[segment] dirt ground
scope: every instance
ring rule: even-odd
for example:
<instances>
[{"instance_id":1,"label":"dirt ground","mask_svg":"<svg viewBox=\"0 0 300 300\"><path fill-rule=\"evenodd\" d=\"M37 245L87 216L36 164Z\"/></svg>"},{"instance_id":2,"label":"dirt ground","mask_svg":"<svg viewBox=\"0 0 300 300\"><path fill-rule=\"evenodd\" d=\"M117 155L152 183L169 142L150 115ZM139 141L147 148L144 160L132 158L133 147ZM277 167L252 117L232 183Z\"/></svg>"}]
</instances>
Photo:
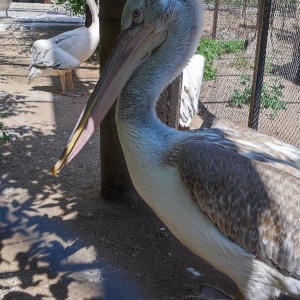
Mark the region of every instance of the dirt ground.
<instances>
[{"instance_id":1,"label":"dirt ground","mask_svg":"<svg viewBox=\"0 0 300 300\"><path fill-rule=\"evenodd\" d=\"M51 170L68 138L74 125L98 78L98 65L91 60L80 67L73 76L76 96L63 96L59 94L60 83L57 77L39 77L31 84L27 85L28 66L31 44L38 38L52 36L67 28L55 28L44 30L30 30L23 28L23 30L9 30L0 32L0 112L8 116L2 120L6 130L10 135L10 143L0 147L0 299L132 299L181 299L185 296L199 293L202 283L212 284L230 293L234 293L238 290L231 280L211 267L180 244L141 199L135 195L126 199L120 197L120 202L113 202L100 196L99 131L92 138L85 149L61 174L58 178L52 177Z\"/></svg>"}]
</instances>

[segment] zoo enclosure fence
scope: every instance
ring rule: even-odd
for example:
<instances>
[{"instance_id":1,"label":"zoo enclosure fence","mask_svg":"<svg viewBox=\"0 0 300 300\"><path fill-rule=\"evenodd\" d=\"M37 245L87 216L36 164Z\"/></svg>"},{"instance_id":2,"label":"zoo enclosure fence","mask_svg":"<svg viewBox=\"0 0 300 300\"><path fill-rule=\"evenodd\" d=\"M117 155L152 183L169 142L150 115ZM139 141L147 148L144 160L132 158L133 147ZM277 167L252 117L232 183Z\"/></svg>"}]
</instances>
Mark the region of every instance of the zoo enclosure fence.
<instances>
[{"instance_id":1,"label":"zoo enclosure fence","mask_svg":"<svg viewBox=\"0 0 300 300\"><path fill-rule=\"evenodd\" d=\"M221 55L215 58L212 66L216 76L211 76L210 80L205 80L202 86L200 98L201 103L207 108L209 112L221 118L226 118L245 126L248 126L251 92L256 83L252 81L258 57L256 52L261 41L265 38L266 42L263 48L264 68L260 69L260 73L256 78L263 78L260 96L260 110L257 130L266 134L274 136L290 144L300 147L300 20L300 0L294 0L236 0L205 0L204 5L204 19L203 38L214 39L217 43L228 42L231 46L236 42L242 43L242 49ZM260 8L263 3L262 13L268 26L264 30L261 39L258 39L259 33L258 29L261 24L259 17Z\"/></svg>"}]
</instances>

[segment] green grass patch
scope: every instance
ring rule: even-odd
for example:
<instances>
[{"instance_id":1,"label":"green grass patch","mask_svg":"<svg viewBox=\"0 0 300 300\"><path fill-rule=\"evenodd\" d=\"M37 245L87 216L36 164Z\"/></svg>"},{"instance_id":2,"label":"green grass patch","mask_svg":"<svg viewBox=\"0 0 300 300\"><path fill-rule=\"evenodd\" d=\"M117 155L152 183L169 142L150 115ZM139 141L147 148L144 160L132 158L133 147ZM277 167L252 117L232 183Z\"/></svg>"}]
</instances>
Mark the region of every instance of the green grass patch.
<instances>
[{"instance_id":1,"label":"green grass patch","mask_svg":"<svg viewBox=\"0 0 300 300\"><path fill-rule=\"evenodd\" d=\"M248 58L244 56L240 56L236 57L231 65L232 66L239 70L251 69L252 68L253 70L253 65L252 61Z\"/></svg>"},{"instance_id":2,"label":"green grass patch","mask_svg":"<svg viewBox=\"0 0 300 300\"><path fill-rule=\"evenodd\" d=\"M5 143L9 141L9 136L4 129L4 126L2 122L0 122L0 146ZM0 118L6 118L7 116L7 114L0 114Z\"/></svg>"},{"instance_id":3,"label":"green grass patch","mask_svg":"<svg viewBox=\"0 0 300 300\"><path fill-rule=\"evenodd\" d=\"M271 118L275 118L279 110L285 110L287 105L285 101L281 99L283 95L283 90L285 87L280 79L279 79L271 85L266 83L264 83L262 87L261 102L261 107L264 109L268 109L272 109ZM251 91L252 87L251 76L247 75L242 75L241 78L240 83L243 87L240 89L234 89L233 93L229 101L230 105L236 107L241 108L245 105L249 104L251 96Z\"/></svg>"},{"instance_id":4,"label":"green grass patch","mask_svg":"<svg viewBox=\"0 0 300 300\"><path fill-rule=\"evenodd\" d=\"M244 41L235 40L227 41L220 41L209 38L203 38L200 43L197 49L196 53L204 56L205 58L204 76L204 80L212 80L216 78L217 70L213 65L215 60L220 56L224 54L232 53L236 53L244 49Z\"/></svg>"}]
</instances>

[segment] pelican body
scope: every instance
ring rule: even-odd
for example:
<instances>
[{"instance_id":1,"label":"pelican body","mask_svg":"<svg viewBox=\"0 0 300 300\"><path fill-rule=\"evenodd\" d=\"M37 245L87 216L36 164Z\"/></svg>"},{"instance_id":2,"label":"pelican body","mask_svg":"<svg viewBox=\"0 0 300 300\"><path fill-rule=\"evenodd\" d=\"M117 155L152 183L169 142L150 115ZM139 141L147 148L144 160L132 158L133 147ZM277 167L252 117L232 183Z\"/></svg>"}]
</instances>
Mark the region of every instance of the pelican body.
<instances>
[{"instance_id":1,"label":"pelican body","mask_svg":"<svg viewBox=\"0 0 300 300\"><path fill-rule=\"evenodd\" d=\"M60 76L62 88L62 93L66 94L66 75L67 77L69 91L73 91L73 85L71 72L79 67L81 63L85 62L94 52L99 42L100 37L99 32L98 8L94 0L86 0L92 14L92 23L89 28L83 27L68 31L49 39L43 39L35 41L32 47L29 70L28 82L32 81L37 76L42 75L49 75Z\"/></svg>"},{"instance_id":2,"label":"pelican body","mask_svg":"<svg viewBox=\"0 0 300 300\"><path fill-rule=\"evenodd\" d=\"M141 196L178 239L188 248L234 280L245 298L264 300L277 298L281 294L289 294L300 299L300 221L299 214L300 196L300 149L254 131L226 125L203 129L179 132L161 123L155 115L155 104L164 88L177 77L193 55L200 39L202 19L202 5L200 0L128 0L123 11L122 22L122 31L110 59L89 99L59 160L52 169L55 175L78 153L98 126L117 97L116 121L120 140L130 175L136 189Z\"/></svg>"}]
</instances>

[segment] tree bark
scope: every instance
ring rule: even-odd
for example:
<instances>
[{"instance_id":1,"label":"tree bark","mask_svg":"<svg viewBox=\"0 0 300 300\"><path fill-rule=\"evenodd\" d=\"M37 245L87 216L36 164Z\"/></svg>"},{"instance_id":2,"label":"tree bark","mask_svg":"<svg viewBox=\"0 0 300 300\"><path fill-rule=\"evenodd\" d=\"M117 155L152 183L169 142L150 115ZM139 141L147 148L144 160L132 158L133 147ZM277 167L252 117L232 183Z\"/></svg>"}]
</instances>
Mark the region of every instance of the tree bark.
<instances>
[{"instance_id":1,"label":"tree bark","mask_svg":"<svg viewBox=\"0 0 300 300\"><path fill-rule=\"evenodd\" d=\"M119 140L115 120L115 104L101 123L100 128L100 149L101 171L101 191L104 196L113 200L121 200L133 195L136 192L131 181ZM126 1L124 0L119 1L115 0L100 0L100 75L109 57L119 34L121 28L120 23L123 8ZM178 124L178 117L181 88L181 76L174 81L174 82L162 95L159 101L157 108L158 117L169 126L177 128Z\"/></svg>"},{"instance_id":2,"label":"tree bark","mask_svg":"<svg viewBox=\"0 0 300 300\"><path fill-rule=\"evenodd\" d=\"M156 107L156 113L161 122L165 124L170 127L178 129L179 123L180 98L182 89L182 73L167 87L165 89L162 93Z\"/></svg>"},{"instance_id":3,"label":"tree bark","mask_svg":"<svg viewBox=\"0 0 300 300\"><path fill-rule=\"evenodd\" d=\"M215 0L214 7L214 16L213 21L212 38L215 39L216 39L217 27L218 20L219 8L220 0Z\"/></svg>"},{"instance_id":4,"label":"tree bark","mask_svg":"<svg viewBox=\"0 0 300 300\"><path fill-rule=\"evenodd\" d=\"M134 189L127 168L119 140L115 120L115 103L100 125L100 148L101 170L101 192L106 197L113 200L121 200L129 194L134 192ZM120 32L121 26L120 22L123 8L126 1L124 0L100 0L100 75L108 59Z\"/></svg>"}]
</instances>

